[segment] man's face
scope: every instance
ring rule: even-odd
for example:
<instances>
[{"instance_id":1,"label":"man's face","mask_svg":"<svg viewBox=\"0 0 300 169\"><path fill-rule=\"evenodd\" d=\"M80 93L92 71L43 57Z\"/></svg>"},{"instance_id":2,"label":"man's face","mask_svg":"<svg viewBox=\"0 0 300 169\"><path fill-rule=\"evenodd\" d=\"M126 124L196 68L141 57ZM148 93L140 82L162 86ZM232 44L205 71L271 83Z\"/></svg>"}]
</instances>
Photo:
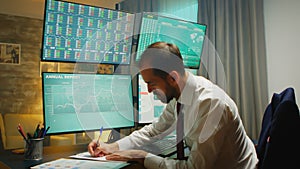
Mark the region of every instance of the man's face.
<instances>
[{"instance_id":1,"label":"man's face","mask_svg":"<svg viewBox=\"0 0 300 169\"><path fill-rule=\"evenodd\" d=\"M164 103L167 103L173 99L176 91L174 87L168 82L168 78L164 79L161 77L154 74L153 73L152 69L145 69L147 70L142 70L141 73L142 76L147 85L148 91L149 93L153 92L154 96L155 94L159 100Z\"/></svg>"}]
</instances>

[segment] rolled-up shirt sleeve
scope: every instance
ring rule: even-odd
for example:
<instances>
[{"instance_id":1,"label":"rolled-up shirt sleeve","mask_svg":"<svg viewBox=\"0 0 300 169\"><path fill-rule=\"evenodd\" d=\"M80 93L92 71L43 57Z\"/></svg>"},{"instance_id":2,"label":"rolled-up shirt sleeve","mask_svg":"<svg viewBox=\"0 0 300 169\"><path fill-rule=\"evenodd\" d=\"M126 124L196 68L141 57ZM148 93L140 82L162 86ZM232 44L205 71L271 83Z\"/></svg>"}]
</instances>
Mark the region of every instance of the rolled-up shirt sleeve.
<instances>
[{"instance_id":1,"label":"rolled-up shirt sleeve","mask_svg":"<svg viewBox=\"0 0 300 169\"><path fill-rule=\"evenodd\" d=\"M176 102L176 100L172 100L166 107L166 108L162 114L159 118L158 121L151 124L147 125L142 128L131 133L130 135L123 138L117 141L120 150L124 150L131 149L143 146L143 145L148 144L157 140L161 139L175 130L176 120L176 116L174 113L174 109Z\"/></svg>"}]
</instances>

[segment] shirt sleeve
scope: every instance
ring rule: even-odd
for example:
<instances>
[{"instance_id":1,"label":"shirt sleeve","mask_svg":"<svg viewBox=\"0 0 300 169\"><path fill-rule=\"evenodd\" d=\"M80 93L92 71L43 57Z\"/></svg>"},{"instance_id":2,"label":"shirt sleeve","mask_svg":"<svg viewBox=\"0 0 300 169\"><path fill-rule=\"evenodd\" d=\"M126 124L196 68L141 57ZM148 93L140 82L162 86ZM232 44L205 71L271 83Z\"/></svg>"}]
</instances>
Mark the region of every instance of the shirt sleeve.
<instances>
[{"instance_id":1,"label":"shirt sleeve","mask_svg":"<svg viewBox=\"0 0 300 169\"><path fill-rule=\"evenodd\" d=\"M153 155L155 154L148 153L146 157L145 156L144 165L147 169L156 169L160 168L160 167L164 160L165 159L159 156Z\"/></svg>"},{"instance_id":2,"label":"shirt sleeve","mask_svg":"<svg viewBox=\"0 0 300 169\"><path fill-rule=\"evenodd\" d=\"M141 146L155 141L161 139L175 130L176 121L175 118L174 109L176 102L175 100L167 104L166 108L162 114L159 118L158 121L151 124L147 125L142 128L131 133L130 135L123 138L117 141L120 150L123 150L132 149L136 147L141 147Z\"/></svg>"}]
</instances>

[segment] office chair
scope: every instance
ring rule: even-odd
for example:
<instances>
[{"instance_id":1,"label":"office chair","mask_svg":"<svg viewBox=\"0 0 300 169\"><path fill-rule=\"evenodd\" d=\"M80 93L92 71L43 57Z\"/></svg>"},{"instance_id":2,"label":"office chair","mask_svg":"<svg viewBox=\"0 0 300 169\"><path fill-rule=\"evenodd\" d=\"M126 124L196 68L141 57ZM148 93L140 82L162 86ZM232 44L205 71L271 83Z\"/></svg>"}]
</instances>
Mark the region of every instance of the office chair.
<instances>
[{"instance_id":1,"label":"office chair","mask_svg":"<svg viewBox=\"0 0 300 169\"><path fill-rule=\"evenodd\" d=\"M299 156L300 150L300 120L299 109L296 103L295 96L293 88L287 88L279 94L274 93L270 103L267 107L264 113L261 130L256 149L259 161L258 165L258 169L293 169L300 168Z\"/></svg>"}]
</instances>

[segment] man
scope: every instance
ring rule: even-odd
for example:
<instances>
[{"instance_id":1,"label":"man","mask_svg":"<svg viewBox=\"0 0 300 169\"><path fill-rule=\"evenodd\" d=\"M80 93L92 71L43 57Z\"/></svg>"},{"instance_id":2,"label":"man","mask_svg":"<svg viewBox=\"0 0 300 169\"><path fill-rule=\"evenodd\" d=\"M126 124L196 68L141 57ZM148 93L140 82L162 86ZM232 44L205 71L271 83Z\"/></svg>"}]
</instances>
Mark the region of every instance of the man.
<instances>
[{"instance_id":1,"label":"man","mask_svg":"<svg viewBox=\"0 0 300 169\"><path fill-rule=\"evenodd\" d=\"M11 51L12 64L13 63L18 63L18 58L17 53L15 48L14 47Z\"/></svg>"},{"instance_id":2,"label":"man","mask_svg":"<svg viewBox=\"0 0 300 169\"><path fill-rule=\"evenodd\" d=\"M95 141L91 142L87 148L92 156L101 156L106 155L106 159L111 160L132 161L136 161L142 164L147 168L151 168L155 169L162 168L191 168L214 169L232 169L236 168L243 169L255 169L258 162L254 145L246 134L235 103L223 90L206 79L202 77L194 75L185 71L183 64L182 57L179 50L175 45L163 42L156 42L148 47L142 55L139 64L139 68L142 76L147 85L149 92L153 92L162 102L168 103L163 113L157 122L146 126L114 143L97 145ZM184 115L184 140L190 151L187 160L181 160L161 157L141 150L134 150L135 148L159 138L167 134L170 129L176 129L172 126L176 125L177 118L177 102L182 105L181 111Z\"/></svg>"}]
</instances>

